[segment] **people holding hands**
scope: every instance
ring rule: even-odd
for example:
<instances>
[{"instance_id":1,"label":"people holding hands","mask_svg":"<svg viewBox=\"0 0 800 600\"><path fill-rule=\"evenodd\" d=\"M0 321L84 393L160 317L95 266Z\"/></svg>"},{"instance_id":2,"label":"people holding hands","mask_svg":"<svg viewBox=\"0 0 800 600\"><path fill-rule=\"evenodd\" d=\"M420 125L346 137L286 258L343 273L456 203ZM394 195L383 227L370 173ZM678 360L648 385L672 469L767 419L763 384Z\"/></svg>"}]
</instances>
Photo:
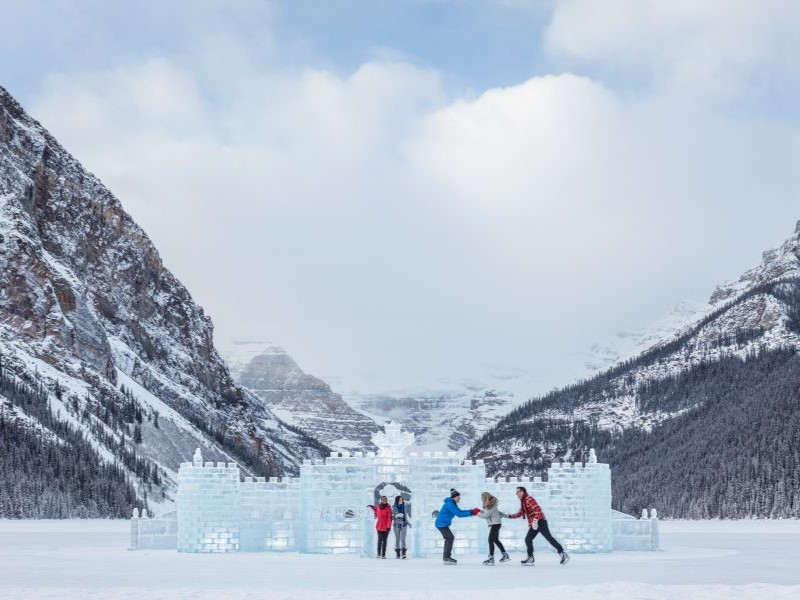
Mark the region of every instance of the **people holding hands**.
<instances>
[{"instance_id":1,"label":"people holding hands","mask_svg":"<svg viewBox=\"0 0 800 600\"><path fill-rule=\"evenodd\" d=\"M497 498L492 495L488 492L483 492L481 496L483 509L477 512L477 516L486 519L489 530L489 535L488 539L489 547L489 558L482 563L485 565L490 566L494 565L494 561L495 545L503 553L499 562L503 563L509 561L510 558L503 545L499 540L499 534L502 518L509 516L499 510Z\"/></svg>"},{"instance_id":2,"label":"people holding hands","mask_svg":"<svg viewBox=\"0 0 800 600\"><path fill-rule=\"evenodd\" d=\"M454 539L450 526L454 517L470 517L480 513L480 509L464 510L459 508L458 503L461 497L459 492L455 489L451 488L449 497L445 498L435 522L436 527L444 538L443 561L444 565L456 565L457 561L452 558L452 550Z\"/></svg>"}]
</instances>

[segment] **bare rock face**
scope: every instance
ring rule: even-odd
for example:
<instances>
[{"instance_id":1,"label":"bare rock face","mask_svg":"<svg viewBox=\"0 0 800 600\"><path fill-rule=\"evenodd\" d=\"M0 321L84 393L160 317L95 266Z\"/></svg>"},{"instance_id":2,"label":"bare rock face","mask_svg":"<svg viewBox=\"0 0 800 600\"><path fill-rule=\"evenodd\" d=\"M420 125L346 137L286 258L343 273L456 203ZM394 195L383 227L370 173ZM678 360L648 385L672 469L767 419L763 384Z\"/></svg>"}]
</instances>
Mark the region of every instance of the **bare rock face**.
<instances>
[{"instance_id":1,"label":"bare rock face","mask_svg":"<svg viewBox=\"0 0 800 600\"><path fill-rule=\"evenodd\" d=\"M710 298L710 304L716 304L730 300L750 288L785 278L796 277L800 274L800 221L798 221L792 236L779 247L765 251L762 256L762 262L754 268L748 270L735 282L726 283L717 287Z\"/></svg>"},{"instance_id":2,"label":"bare rock face","mask_svg":"<svg viewBox=\"0 0 800 600\"><path fill-rule=\"evenodd\" d=\"M0 339L7 354L19 353L55 368L50 378L61 377L105 389L116 389L120 377L142 387L141 393L168 410L202 445L213 446L222 457L245 453L272 474L296 471L303 457L317 457L327 449L301 432L289 432L266 406L236 384L214 346L212 322L186 289L163 264L156 248L108 189L61 146L40 124L30 118L6 90L0 88L0 321ZM162 461L165 469L177 469L178 456ZM150 453L157 463L160 453L153 447Z\"/></svg>"},{"instance_id":3,"label":"bare rock face","mask_svg":"<svg viewBox=\"0 0 800 600\"><path fill-rule=\"evenodd\" d=\"M372 435L380 429L374 420L355 410L330 388L326 382L304 372L284 350L267 342L254 341L250 342L238 341L225 345L222 350L238 383L253 393L283 421L303 429L324 443L340 451L372 451L376 449L371 440Z\"/></svg>"}]
</instances>

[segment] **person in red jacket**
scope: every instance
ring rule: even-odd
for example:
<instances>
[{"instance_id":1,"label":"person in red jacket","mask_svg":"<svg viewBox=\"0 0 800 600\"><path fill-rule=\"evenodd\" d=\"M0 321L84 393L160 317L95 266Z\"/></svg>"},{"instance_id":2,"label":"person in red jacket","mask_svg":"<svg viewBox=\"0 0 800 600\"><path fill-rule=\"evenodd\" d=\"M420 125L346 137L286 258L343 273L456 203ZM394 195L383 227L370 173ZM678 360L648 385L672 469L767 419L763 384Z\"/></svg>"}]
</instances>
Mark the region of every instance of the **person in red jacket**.
<instances>
[{"instance_id":1,"label":"person in red jacket","mask_svg":"<svg viewBox=\"0 0 800 600\"><path fill-rule=\"evenodd\" d=\"M376 529L378 537L377 550L377 558L385 559L388 537L392 527L393 519L392 507L389 504L386 496L381 496L380 503L377 507L373 505L368 505L372 510L376 519Z\"/></svg>"},{"instance_id":2,"label":"person in red jacket","mask_svg":"<svg viewBox=\"0 0 800 600\"><path fill-rule=\"evenodd\" d=\"M570 558L561 545L551 534L544 514L538 502L531 496L527 492L526 487L518 486L516 493L521 502L520 510L516 513L507 516L510 519L518 518L524 515L527 519L529 525L529 529L525 539L528 557L520 563L524 565L534 565L534 556L533 541L537 534L541 533L545 538L556 550L560 557L560 564L566 564Z\"/></svg>"}]
</instances>

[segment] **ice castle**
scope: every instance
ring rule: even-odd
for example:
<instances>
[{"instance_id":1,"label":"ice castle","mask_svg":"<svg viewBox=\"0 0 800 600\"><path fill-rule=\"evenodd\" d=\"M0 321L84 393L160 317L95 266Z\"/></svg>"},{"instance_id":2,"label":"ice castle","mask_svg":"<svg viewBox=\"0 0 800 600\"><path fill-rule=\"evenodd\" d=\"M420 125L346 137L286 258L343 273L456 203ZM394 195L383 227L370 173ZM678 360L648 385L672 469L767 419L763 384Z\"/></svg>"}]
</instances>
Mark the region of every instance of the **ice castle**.
<instances>
[{"instance_id":1,"label":"ice castle","mask_svg":"<svg viewBox=\"0 0 800 600\"><path fill-rule=\"evenodd\" d=\"M462 460L453 452L407 452L414 442L414 435L394 423L372 437L378 453L331 454L326 460L304 460L298 477L270 478L242 477L236 463L203 462L200 450L179 469L176 510L154 519L141 518L135 513L131 523L131 548L177 548L179 552L212 553L247 551L297 551L307 553L346 553L367 556L375 553L376 535L372 511L366 505L378 503L380 496L404 496L412 527L407 531L407 546L410 556L440 555L443 541L433 522L451 487L461 491L461 508L480 507L480 495L485 490L497 497L502 511L515 513L521 505L515 494L516 487L523 484L542 506L553 534L571 552L609 552L613 550L653 550L658 548L658 524L654 510L638 519L612 511L610 470L608 464L598 463L593 449L586 463L552 463L545 482L538 477L522 480L518 478L487 479L483 461ZM475 517L454 520L455 554L488 553L486 520ZM506 548L522 550L528 522L522 519L504 521L500 537ZM536 547L550 547L537 536Z\"/></svg>"}]
</instances>

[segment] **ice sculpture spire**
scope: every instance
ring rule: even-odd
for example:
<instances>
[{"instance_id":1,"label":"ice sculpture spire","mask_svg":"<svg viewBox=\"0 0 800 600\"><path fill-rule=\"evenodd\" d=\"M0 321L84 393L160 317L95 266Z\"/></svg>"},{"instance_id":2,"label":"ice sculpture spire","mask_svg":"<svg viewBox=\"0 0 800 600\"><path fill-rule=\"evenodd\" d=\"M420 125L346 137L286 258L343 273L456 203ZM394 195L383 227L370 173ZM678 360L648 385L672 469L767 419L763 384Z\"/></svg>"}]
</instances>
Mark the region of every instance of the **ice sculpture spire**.
<instances>
[{"instance_id":1,"label":"ice sculpture spire","mask_svg":"<svg viewBox=\"0 0 800 600\"><path fill-rule=\"evenodd\" d=\"M414 444L415 438L414 434L410 432L403 432L400 425L391 422L384 427L384 432L378 432L372 435L372 441L378 448L378 455L382 457L395 458L401 458L404 454L406 448Z\"/></svg>"}]
</instances>

